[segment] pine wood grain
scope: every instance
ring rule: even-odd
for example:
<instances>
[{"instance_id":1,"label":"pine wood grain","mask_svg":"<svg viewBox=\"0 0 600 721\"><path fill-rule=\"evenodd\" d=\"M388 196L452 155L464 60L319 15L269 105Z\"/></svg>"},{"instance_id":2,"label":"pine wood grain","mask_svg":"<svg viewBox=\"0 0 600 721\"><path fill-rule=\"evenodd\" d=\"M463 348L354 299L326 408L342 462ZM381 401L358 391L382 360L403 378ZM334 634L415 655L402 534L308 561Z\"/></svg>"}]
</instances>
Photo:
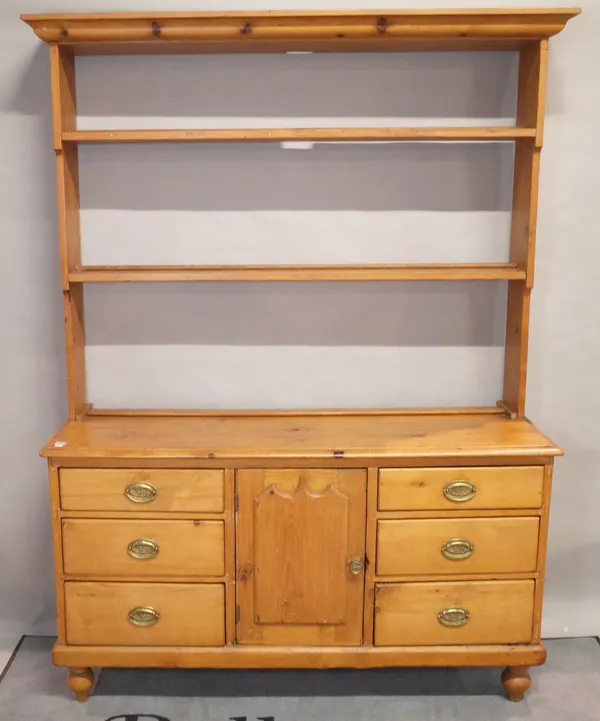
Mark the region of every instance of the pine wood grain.
<instances>
[{"instance_id":1,"label":"pine wood grain","mask_svg":"<svg viewBox=\"0 0 600 721\"><path fill-rule=\"evenodd\" d=\"M73 419L80 418L87 408L85 362L85 321L82 286L70 286L69 273L81 264L81 255L78 150L76 146L63 146L62 133L76 129L77 113L74 55L70 49L51 45L50 50L50 63L54 146L56 155L57 208L58 212L58 233L60 253L61 281L64 298L66 361L69 417Z\"/></svg>"},{"instance_id":2,"label":"pine wood grain","mask_svg":"<svg viewBox=\"0 0 600 721\"><path fill-rule=\"evenodd\" d=\"M217 460L233 457L243 465L244 460L259 459L281 461L299 458L322 459L413 458L474 458L522 456L527 457L560 455L560 449L525 420L513 421L497 415L458 415L400 416L320 416L308 418L301 416L231 416L126 418L94 417L84 421L66 423L42 451L42 455L54 458L118 459L123 458L152 459L198 459Z\"/></svg>"},{"instance_id":3,"label":"pine wood grain","mask_svg":"<svg viewBox=\"0 0 600 721\"><path fill-rule=\"evenodd\" d=\"M100 511L104 512L121 511L136 514L151 512L222 512L224 508L224 472L220 470L185 470L168 468L158 469L99 469L63 468L60 472L60 500L62 511ZM156 490L156 497L148 503L137 503L132 501L124 494L129 485L137 483L149 484Z\"/></svg>"},{"instance_id":4,"label":"pine wood grain","mask_svg":"<svg viewBox=\"0 0 600 721\"><path fill-rule=\"evenodd\" d=\"M331 53L340 52L349 53L436 52L518 51L530 43L531 39L515 37L454 37L444 38L426 37L397 38L382 36L363 38L346 37L341 48L340 38L328 39L316 38L255 40L251 43L238 43L237 39L216 41L207 40L199 42L192 40L173 42L128 43L115 41L110 41L98 43L74 42L68 45L76 56L133 55L154 55L227 54L281 54L298 52L321 53Z\"/></svg>"},{"instance_id":5,"label":"pine wood grain","mask_svg":"<svg viewBox=\"0 0 600 721\"><path fill-rule=\"evenodd\" d=\"M382 511L377 511L377 518L383 520L396 519L401 520L437 518L441 519L452 518L503 518L524 516L540 518L544 510L541 508L521 508L481 509L461 510L461 508L454 507L450 510L437 510L433 509L425 511L400 511L396 510ZM75 512L70 512L68 516L75 516Z\"/></svg>"},{"instance_id":6,"label":"pine wood grain","mask_svg":"<svg viewBox=\"0 0 600 721\"><path fill-rule=\"evenodd\" d=\"M79 212L79 182L78 149L73 146L60 146L55 149L58 217L58 235L60 255L62 288L64 292L69 290L68 277L70 271L80 266L81 262L81 246ZM74 102L73 98L64 99L66 91L63 87L62 92L58 90L53 95L55 106L61 103ZM56 51L51 57L52 63L72 63L72 59L63 60L61 56L56 57ZM60 112L60 106L56 112Z\"/></svg>"},{"instance_id":7,"label":"pine wood grain","mask_svg":"<svg viewBox=\"0 0 600 721\"><path fill-rule=\"evenodd\" d=\"M511 281L508 285L508 295L506 325L503 395L503 402L515 418L523 418L525 413L527 371L529 324L531 297L531 290L526 288L524 281Z\"/></svg>"},{"instance_id":8,"label":"pine wood grain","mask_svg":"<svg viewBox=\"0 0 600 721\"><path fill-rule=\"evenodd\" d=\"M238 472L239 509L237 519L237 592L240 616L237 642L276 645L291 643L298 645L358 645L362 641L364 570L355 576L348 571L350 559L365 559L366 475L364 471L311 470L277 470L243 470Z\"/></svg>"},{"instance_id":9,"label":"pine wood grain","mask_svg":"<svg viewBox=\"0 0 600 721\"><path fill-rule=\"evenodd\" d=\"M51 518L53 557L53 563L55 590L57 633L58 641L62 643L66 642L66 625L65 627L66 615L64 593L62 561L62 527L60 521L59 482L59 474L58 469L49 466L49 491Z\"/></svg>"},{"instance_id":10,"label":"pine wood grain","mask_svg":"<svg viewBox=\"0 0 600 721\"><path fill-rule=\"evenodd\" d=\"M164 583L175 584L185 584L201 582L203 585L214 584L222 584L225 582L224 575L220 574L216 576L208 575L203 575L199 577L190 576L190 573L178 574L154 575L150 576L146 573L131 573L124 577L118 577L114 574L94 573L93 576L81 574L65 574L63 579L67 582L105 582L112 583L116 582L120 583L125 582L133 584L152 582L154 584L160 584ZM531 578L533 574L530 574L526 577ZM410 580L423 580L419 578ZM388 581L388 576L383 580Z\"/></svg>"},{"instance_id":11,"label":"pine wood grain","mask_svg":"<svg viewBox=\"0 0 600 721\"><path fill-rule=\"evenodd\" d=\"M285 409L177 409L173 408L155 409L136 409L126 408L112 409L93 407L87 411L86 416L135 417L146 417L150 416L161 417L220 417L282 417L286 416L303 417L326 416L358 416L437 415L474 415L483 414L502 415L506 412L496 405L480 407L466 407L388 408L307 408Z\"/></svg>"},{"instance_id":12,"label":"pine wood grain","mask_svg":"<svg viewBox=\"0 0 600 721\"><path fill-rule=\"evenodd\" d=\"M236 643L236 530L235 526L236 520L236 482L234 469L227 469L225 473L225 589L226 643L230 645Z\"/></svg>"},{"instance_id":13,"label":"pine wood grain","mask_svg":"<svg viewBox=\"0 0 600 721\"><path fill-rule=\"evenodd\" d=\"M342 142L397 141L503 141L524 138L533 138L537 135L535 127L396 127L354 128L350 127L326 128L260 128L234 129L149 129L75 130L62 132L62 143L92 143L217 142L278 142L287 141Z\"/></svg>"},{"instance_id":14,"label":"pine wood grain","mask_svg":"<svg viewBox=\"0 0 600 721\"><path fill-rule=\"evenodd\" d=\"M438 46L445 48L453 41L460 43L460 47L468 48L470 39L478 49L502 47L501 40L513 42L549 37L559 32L570 18L579 13L577 8L558 8L520 9L476 10L300 11L169 13L131 13L22 15L22 19L29 24L40 38L46 41L83 47L89 52L102 52L102 44L109 44L114 51L143 52L147 46L155 52L167 52L178 44L195 44L197 52L218 50L220 44L226 44L228 52L264 52L270 43L285 44L292 48L297 41L324 51L344 51L349 44L356 49L362 41L368 48L379 41L389 49L408 47L428 49Z\"/></svg>"},{"instance_id":15,"label":"pine wood grain","mask_svg":"<svg viewBox=\"0 0 600 721\"><path fill-rule=\"evenodd\" d=\"M517 122L529 122L536 127L535 143L517 141L515 151L510 247L509 259L527 271L525 281L509 281L506 327L503 402L510 412L521 418L525 413L529 325L531 292L534 281L534 268L540 162L540 154L543 140L548 48L547 39L533 44L520 52L517 104Z\"/></svg>"},{"instance_id":16,"label":"pine wood grain","mask_svg":"<svg viewBox=\"0 0 600 721\"><path fill-rule=\"evenodd\" d=\"M498 666L508 664L539 665L545 662L547 649L541 644L513 645L471 645L414 647L354 647L348 648L239 646L219 648L179 648L122 646L118 647L86 646L69 646L58 643L53 648L53 661L58 665L74 665L88 662L95 666L119 667L212 668L375 668L383 667Z\"/></svg>"},{"instance_id":17,"label":"pine wood grain","mask_svg":"<svg viewBox=\"0 0 600 721\"><path fill-rule=\"evenodd\" d=\"M377 576L398 574L424 574L437 575L471 573L507 573L534 572L537 567L539 519L522 517L508 518L438 519L403 520L379 520L377 526ZM443 544L454 539L459 539L471 543L474 549L468 558L454 559L441 553Z\"/></svg>"},{"instance_id":18,"label":"pine wood grain","mask_svg":"<svg viewBox=\"0 0 600 721\"><path fill-rule=\"evenodd\" d=\"M382 576L375 576L376 583L395 584L437 582L448 582L453 581L457 582L476 581L537 580L540 574L536 571L532 572L506 573L466 573L444 574L440 573L426 574L421 573L405 574L393 574Z\"/></svg>"},{"instance_id":19,"label":"pine wood grain","mask_svg":"<svg viewBox=\"0 0 600 721\"><path fill-rule=\"evenodd\" d=\"M375 645L383 646L406 645L438 645L506 643L529 643L532 639L534 581L520 580L516 581L498 581L395 584L377 584L376 589L375 632ZM438 622L438 613L445 608L466 608L471 616L466 624L460 627L448 628Z\"/></svg>"},{"instance_id":20,"label":"pine wood grain","mask_svg":"<svg viewBox=\"0 0 600 721\"><path fill-rule=\"evenodd\" d=\"M487 509L491 510L512 509L539 509L542 504L544 466L512 466L489 467L415 468L381 469L379 473L379 510L404 510L409 511L432 510L461 511ZM465 481L472 484L476 490L474 496L467 500L458 502L449 499L444 493L446 485L457 481Z\"/></svg>"},{"instance_id":21,"label":"pine wood grain","mask_svg":"<svg viewBox=\"0 0 600 721\"><path fill-rule=\"evenodd\" d=\"M506 280L523 279L526 273L515 264L492 264L401 265L385 264L375 265L365 264L343 265L281 265L175 266L89 266L77 268L69 273L70 283L111 282L188 282L205 281L220 282L224 281L257 282L304 281L360 281L441 280L454 281L477 280Z\"/></svg>"},{"instance_id":22,"label":"pine wood grain","mask_svg":"<svg viewBox=\"0 0 600 721\"><path fill-rule=\"evenodd\" d=\"M128 580L132 576L145 578L175 576L201 577L206 576L223 576L225 570L224 525L223 521L185 520L123 520L91 519L62 519L63 564L64 574L80 577L110 577ZM149 540L156 544L159 553L153 558L140 560L128 554L128 545L137 540Z\"/></svg>"},{"instance_id":23,"label":"pine wood grain","mask_svg":"<svg viewBox=\"0 0 600 721\"><path fill-rule=\"evenodd\" d=\"M537 565L539 570L539 577L536 582L534 604L533 642L539 642L541 637L542 616L546 566L549 524L550 516L550 507L553 473L553 464L549 463L545 468L544 491L544 498L542 514L540 521L540 536Z\"/></svg>"},{"instance_id":24,"label":"pine wood grain","mask_svg":"<svg viewBox=\"0 0 600 721\"><path fill-rule=\"evenodd\" d=\"M511 466L529 465L533 462L543 464L551 462L552 456L540 455L533 450L529 455L486 455L485 460L479 456L454 458L450 456L430 456L424 457L414 456L369 458L343 457L319 457L317 461L312 456L297 457L291 462L289 458L285 459L253 457L210 458L179 457L169 458L169 466L182 469L196 469L200 466L204 469L275 468L288 467L292 465L296 468L313 468L317 465L322 468L349 469L368 466L374 463L381 468L397 468L400 462L403 467L412 468L427 466L444 467L453 467L459 464L467 466L477 466L483 463L487 465L500 466L504 464ZM57 467L72 468L92 467L97 468L139 468L141 462L146 468L164 468L165 460L159 457L142 459L101 457L87 458L68 458L63 457L49 459L50 463ZM224 513L205 513L202 518L222 518ZM507 509L495 512L499 515L510 515L514 510ZM65 515L79 516L82 511L68 511ZM527 514L539 515L539 509L527 510ZM398 511L394 514L399 516L407 512ZM494 515L495 511L490 510L484 513ZM379 511L379 515L385 516L388 512ZM119 516L124 512L115 512L115 517ZM440 516L448 512L438 511ZM413 512L418 513L432 514L430 512ZM456 514L465 513L457 510ZM516 513L523 515L522 510Z\"/></svg>"},{"instance_id":25,"label":"pine wood grain","mask_svg":"<svg viewBox=\"0 0 600 721\"><path fill-rule=\"evenodd\" d=\"M65 582L67 632L67 642L73 645L95 644L109 647L130 644L138 646L223 646L225 637L224 588L222 584L117 583L95 582ZM161 615L155 626L139 627L131 624L128 619L129 610L138 607L152 607Z\"/></svg>"},{"instance_id":26,"label":"pine wood grain","mask_svg":"<svg viewBox=\"0 0 600 721\"><path fill-rule=\"evenodd\" d=\"M544 39L537 43L533 43L522 49L519 55L519 70L517 96L516 124L535 129L535 146L541 148L543 144L543 138L547 77L548 49L548 40Z\"/></svg>"},{"instance_id":27,"label":"pine wood grain","mask_svg":"<svg viewBox=\"0 0 600 721\"><path fill-rule=\"evenodd\" d=\"M372 467L367 469L367 499L365 541L365 555L364 594L363 641L365 645L373 645L374 623L374 611L375 567L377 556L377 506L378 484L378 469Z\"/></svg>"},{"instance_id":28,"label":"pine wood grain","mask_svg":"<svg viewBox=\"0 0 600 721\"><path fill-rule=\"evenodd\" d=\"M87 402L87 391L85 353L85 319L83 286L69 285L69 290L63 293L64 302L66 350L67 382L69 413L70 419L81 420L89 406Z\"/></svg>"}]
</instances>

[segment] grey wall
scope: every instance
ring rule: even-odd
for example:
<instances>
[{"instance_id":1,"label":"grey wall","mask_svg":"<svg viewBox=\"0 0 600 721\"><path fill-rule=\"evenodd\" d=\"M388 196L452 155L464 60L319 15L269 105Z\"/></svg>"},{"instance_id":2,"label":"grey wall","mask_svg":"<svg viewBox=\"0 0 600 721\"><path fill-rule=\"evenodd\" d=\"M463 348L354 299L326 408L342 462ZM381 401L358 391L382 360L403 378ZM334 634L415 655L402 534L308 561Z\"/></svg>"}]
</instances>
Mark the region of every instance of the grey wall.
<instances>
[{"instance_id":1,"label":"grey wall","mask_svg":"<svg viewBox=\"0 0 600 721\"><path fill-rule=\"evenodd\" d=\"M97 286L86 289L89 400L111 406L246 407L493 404L501 392L505 287L495 283L259 284ZM217 146L87 147L81 153L82 226L85 263L436 262L502 261L507 258L512 168L511 144L326 145L311 149L294 146ZM600 153L593 143L600 93L593 71L599 60L595 35L600 29L600 3L595 0L551 43L546 134L541 180L537 276L532 315L528 416L567 450L557 465L544 623L545 635L596 634L600 629L600 583L596 560L600 526L593 517L600 506L595 480L600 461L595 442L600 393L593 386L599 365L597 247L592 216L597 194ZM0 296L5 308L0 359L3 481L0 485L0 627L47 632L53 631L52 572L45 468L36 451L66 416L61 298L59 289L47 50L18 19L19 12L94 11L99 7L85 0L72 4L5 0L0 9L5 38L0 65L1 188ZM78 61L80 127L238 127L274 125L511 124L514 114L515 58L511 53L426 55L122 58L88 58ZM103 4L104 11L167 9L159 3L126 0ZM178 9L199 9L194 2L178 2ZM321 7L351 7L351 2L331 2ZM407 7L453 5L411 2Z\"/></svg>"},{"instance_id":2,"label":"grey wall","mask_svg":"<svg viewBox=\"0 0 600 721\"><path fill-rule=\"evenodd\" d=\"M256 145L85 147L80 154L84 263L160 263L460 262L507 259L512 189L512 144L385 144L319 144L311 149L294 144ZM99 406L326 406L494 404L501 391L505 289L497 284L413 284L361 285L205 285L91 288L87 289L89 395ZM511 123L514 117L517 59L513 53L457 54L371 55L190 56L177 58L82 58L77 65L80 127L218 127L448 123Z\"/></svg>"}]
</instances>

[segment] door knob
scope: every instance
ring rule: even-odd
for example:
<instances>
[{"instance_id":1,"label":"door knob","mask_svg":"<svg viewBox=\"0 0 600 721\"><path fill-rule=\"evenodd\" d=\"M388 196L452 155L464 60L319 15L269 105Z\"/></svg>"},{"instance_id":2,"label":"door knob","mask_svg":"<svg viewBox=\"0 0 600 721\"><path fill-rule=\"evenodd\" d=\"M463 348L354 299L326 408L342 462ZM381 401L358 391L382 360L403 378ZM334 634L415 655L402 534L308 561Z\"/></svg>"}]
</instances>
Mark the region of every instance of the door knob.
<instances>
[{"instance_id":1,"label":"door knob","mask_svg":"<svg viewBox=\"0 0 600 721\"><path fill-rule=\"evenodd\" d=\"M364 558L355 558L350 560L348 564L350 572L354 575L358 575L362 573L364 569Z\"/></svg>"}]
</instances>

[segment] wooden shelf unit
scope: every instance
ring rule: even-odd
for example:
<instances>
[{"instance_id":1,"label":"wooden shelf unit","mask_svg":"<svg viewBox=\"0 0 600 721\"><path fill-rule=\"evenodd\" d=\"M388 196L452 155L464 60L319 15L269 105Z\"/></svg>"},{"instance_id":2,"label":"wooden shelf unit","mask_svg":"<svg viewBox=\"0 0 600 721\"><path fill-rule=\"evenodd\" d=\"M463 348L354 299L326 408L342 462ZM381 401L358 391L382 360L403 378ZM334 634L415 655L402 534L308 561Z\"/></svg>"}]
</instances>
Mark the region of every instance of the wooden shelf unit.
<instances>
[{"instance_id":1,"label":"wooden shelf unit","mask_svg":"<svg viewBox=\"0 0 600 721\"><path fill-rule=\"evenodd\" d=\"M548 40L581 10L575 8L505 9L62 14L21 16L50 47L54 150L56 154L61 281L64 303L69 420L41 452L48 459L53 523L58 631L54 662L69 667L69 685L80 702L86 700L93 683L92 666L237 667L290 667L467 666L508 664L501 678L510 700L519 701L530 684L527 666L545 662L540 630L553 458L562 452L524 417L530 301L533 286L539 167L543 136ZM83 283L205 281L377 281L507 280L508 293L503 394L496 407L460 408L242 411L92 408L86 390ZM288 142L513 142L515 149L510 251L507 263L306 265L84 266L81 257L78 146L85 143ZM74 59L79 55L221 53L483 51L519 51L516 119L513 127L263 128L241 129L83 130L78 127ZM403 566L403 547L418 542L424 567ZM116 559L114 538L138 533L126 550L132 566L120 550ZM506 535L495 551L485 518ZM440 523L455 536L439 549ZM198 619L183 613L184 606L202 609ZM175 551L185 547L191 562L187 567ZM102 575L82 573L98 561ZM96 542L99 527L111 543ZM473 544L461 533L478 536Z\"/></svg>"},{"instance_id":2,"label":"wooden shelf unit","mask_svg":"<svg viewBox=\"0 0 600 721\"><path fill-rule=\"evenodd\" d=\"M511 415L524 416L529 307L533 278L539 161L543 138L546 64L548 38L560 31L579 10L575 8L390 11L384 13L353 11L212 12L22 15L38 36L50 44L55 149L57 166L62 285L65 297L70 418L82 418L87 408L83 344L85 340L82 282L353 280L508 280L509 287L504 388L501 402ZM345 142L412 141L513 141L515 145L513 216L508 264L371 265L221 266L102 267L82 266L79 231L78 146L83 143L220 142L282 142L286 141ZM321 52L436 50L518 50L520 55L516 125L512 127L301 128L152 130L78 130L75 90L75 58L76 54L294 52L299 49Z\"/></svg>"}]
</instances>

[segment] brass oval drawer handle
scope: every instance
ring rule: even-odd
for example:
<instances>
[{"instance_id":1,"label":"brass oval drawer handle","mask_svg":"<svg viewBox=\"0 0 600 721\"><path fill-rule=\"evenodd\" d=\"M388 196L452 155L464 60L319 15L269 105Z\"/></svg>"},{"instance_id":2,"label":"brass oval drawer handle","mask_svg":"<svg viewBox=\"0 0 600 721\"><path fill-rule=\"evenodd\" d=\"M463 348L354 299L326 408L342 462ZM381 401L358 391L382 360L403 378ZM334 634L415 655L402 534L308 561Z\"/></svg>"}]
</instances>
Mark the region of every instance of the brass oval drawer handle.
<instances>
[{"instance_id":1,"label":"brass oval drawer handle","mask_svg":"<svg viewBox=\"0 0 600 721\"><path fill-rule=\"evenodd\" d=\"M130 610L128 614L128 619L131 624L140 627L147 627L155 625L160 619L160 615L154 608L147 606L137 607Z\"/></svg>"},{"instance_id":2,"label":"brass oval drawer handle","mask_svg":"<svg viewBox=\"0 0 600 721\"><path fill-rule=\"evenodd\" d=\"M446 541L442 546L442 554L450 560L460 560L468 558L474 553L474 544L464 539L456 538Z\"/></svg>"},{"instance_id":3,"label":"brass oval drawer handle","mask_svg":"<svg viewBox=\"0 0 600 721\"><path fill-rule=\"evenodd\" d=\"M438 620L440 624L448 628L459 627L466 625L470 618L470 614L468 610L464 608L454 607L443 609L438 614Z\"/></svg>"},{"instance_id":4,"label":"brass oval drawer handle","mask_svg":"<svg viewBox=\"0 0 600 721\"><path fill-rule=\"evenodd\" d=\"M148 503L154 501L157 494L157 490L152 484L144 482L137 482L127 486L124 492L126 497L134 503Z\"/></svg>"},{"instance_id":5,"label":"brass oval drawer handle","mask_svg":"<svg viewBox=\"0 0 600 721\"><path fill-rule=\"evenodd\" d=\"M443 492L445 497L449 500L455 502L465 502L470 500L477 494L477 487L471 482L463 480L458 480L447 483L444 487Z\"/></svg>"},{"instance_id":6,"label":"brass oval drawer handle","mask_svg":"<svg viewBox=\"0 0 600 721\"><path fill-rule=\"evenodd\" d=\"M150 560L154 558L158 555L160 548L156 542L150 539L137 539L128 544L127 551L129 556L137 560Z\"/></svg>"}]
</instances>

